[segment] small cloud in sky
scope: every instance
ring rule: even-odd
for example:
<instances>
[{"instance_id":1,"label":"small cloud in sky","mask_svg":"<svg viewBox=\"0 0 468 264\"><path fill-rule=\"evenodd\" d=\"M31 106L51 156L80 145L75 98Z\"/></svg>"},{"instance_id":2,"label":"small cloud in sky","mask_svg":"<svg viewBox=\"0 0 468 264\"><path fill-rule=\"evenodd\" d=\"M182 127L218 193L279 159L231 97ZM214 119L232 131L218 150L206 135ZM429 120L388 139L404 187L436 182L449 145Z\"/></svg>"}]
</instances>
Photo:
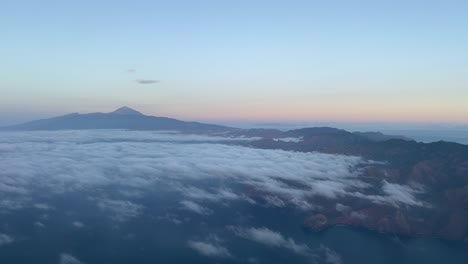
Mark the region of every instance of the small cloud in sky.
<instances>
[{"instance_id":1,"label":"small cloud in sky","mask_svg":"<svg viewBox=\"0 0 468 264\"><path fill-rule=\"evenodd\" d=\"M155 84L160 82L159 80L145 79L137 79L139 80L134 80L139 84Z\"/></svg>"}]
</instances>

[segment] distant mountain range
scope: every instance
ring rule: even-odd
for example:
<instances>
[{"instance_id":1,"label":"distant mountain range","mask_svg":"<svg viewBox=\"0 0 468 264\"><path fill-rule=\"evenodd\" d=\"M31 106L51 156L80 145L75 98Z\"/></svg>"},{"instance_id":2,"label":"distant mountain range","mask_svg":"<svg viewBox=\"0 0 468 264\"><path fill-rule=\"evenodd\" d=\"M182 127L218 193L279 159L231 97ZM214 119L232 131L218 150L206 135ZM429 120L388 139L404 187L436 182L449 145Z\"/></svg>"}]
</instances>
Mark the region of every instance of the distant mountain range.
<instances>
[{"instance_id":1,"label":"distant mountain range","mask_svg":"<svg viewBox=\"0 0 468 264\"><path fill-rule=\"evenodd\" d=\"M266 138L270 138L275 137L280 138L297 136L301 136L300 130L293 130L286 132L275 129L241 129L219 125L194 122L188 122L166 117L147 116L138 111L128 107L124 106L112 112L106 113L94 113L84 114L74 113L47 119L42 119L11 126L0 128L2 130L71 130L94 129L117 129L140 130L164 130L179 131L185 133L225 133L231 136L252 136ZM372 141L383 141L391 139L395 139L412 140L403 136L385 135L379 132L354 132L353 134L359 138L365 138ZM333 128L309 128L309 131L313 131L325 134L346 132Z\"/></svg>"},{"instance_id":2,"label":"distant mountain range","mask_svg":"<svg viewBox=\"0 0 468 264\"><path fill-rule=\"evenodd\" d=\"M141 130L174 130L189 133L208 133L232 131L234 129L218 125L193 122L187 122L165 117L148 116L128 107L124 106L110 113L94 113L84 114L74 113L52 118L33 121L17 125L1 128L4 130L70 130L93 129L118 129Z\"/></svg>"},{"instance_id":3,"label":"distant mountain range","mask_svg":"<svg viewBox=\"0 0 468 264\"><path fill-rule=\"evenodd\" d=\"M418 196L428 202L431 206L423 207L392 206L387 204L364 203L359 199L349 198L348 205L358 211L344 215L336 209L332 201L324 200L320 202L324 209L304 220L304 229L320 230L334 225L345 224L382 232L406 235L428 235L453 240L465 240L468 244L468 145L441 141L432 143L421 143L402 136L385 135L378 132L349 132L345 130L327 127L306 128L284 131L273 129L241 129L217 125L183 121L165 117L147 116L128 107L122 107L111 113L71 114L48 119L39 120L3 128L3 130L125 129L134 130L175 130L184 133L198 133L231 136L255 137L259 139L244 143L250 147L269 149L281 149L291 151L309 152L313 151L336 154L353 155L380 162L362 169L363 178L376 182L388 182L408 186L421 186L422 191Z\"/></svg>"}]
</instances>

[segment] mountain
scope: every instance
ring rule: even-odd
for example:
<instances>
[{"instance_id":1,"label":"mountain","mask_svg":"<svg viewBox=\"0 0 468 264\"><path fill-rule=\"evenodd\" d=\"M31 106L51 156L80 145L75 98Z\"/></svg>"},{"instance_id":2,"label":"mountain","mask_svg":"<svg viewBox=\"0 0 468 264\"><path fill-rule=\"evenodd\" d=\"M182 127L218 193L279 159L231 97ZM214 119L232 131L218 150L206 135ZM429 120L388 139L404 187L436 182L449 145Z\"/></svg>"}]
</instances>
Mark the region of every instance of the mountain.
<instances>
[{"instance_id":1,"label":"mountain","mask_svg":"<svg viewBox=\"0 0 468 264\"><path fill-rule=\"evenodd\" d=\"M386 135L380 132L353 132L354 134L359 135L363 137L365 137L373 141L386 141L392 139L400 139L408 141L410 141L413 139L404 136L396 135Z\"/></svg>"},{"instance_id":2,"label":"mountain","mask_svg":"<svg viewBox=\"0 0 468 264\"><path fill-rule=\"evenodd\" d=\"M91 129L118 129L141 130L173 130L188 133L216 133L236 130L233 128L211 124L207 124L195 122L187 122L166 117L162 117L148 116L128 107L124 106L110 113L94 113L84 114L74 113L62 116L52 118L33 121L3 128L3 130L68 130Z\"/></svg>"},{"instance_id":3,"label":"mountain","mask_svg":"<svg viewBox=\"0 0 468 264\"><path fill-rule=\"evenodd\" d=\"M126 106L120 108L110 113L112 114L129 115L143 115L143 114L137 111Z\"/></svg>"},{"instance_id":4,"label":"mountain","mask_svg":"<svg viewBox=\"0 0 468 264\"><path fill-rule=\"evenodd\" d=\"M260 128L237 130L229 133L234 136L238 136L261 137L267 139L275 138L279 139L289 137L304 137L309 138L313 136L322 136L333 137L336 139L345 138L352 139L359 141L368 141L381 142L393 139L399 139L409 141L413 141L413 139L404 136L396 135L387 135L380 132L349 132L345 130L329 127L307 127L309 128L304 128L286 131L287 132L276 129L268 129Z\"/></svg>"},{"instance_id":5,"label":"mountain","mask_svg":"<svg viewBox=\"0 0 468 264\"><path fill-rule=\"evenodd\" d=\"M386 140L376 140L373 134L352 133L347 131L333 128L305 128L283 132L282 137L298 137L301 141L288 141L272 138L264 138L248 143L253 147L267 149L279 149L291 151L314 152L360 156L367 160L378 161L361 168L361 177L369 182L369 186L388 183L397 185L391 186L411 186L415 188L409 196L396 190L401 199L412 199L416 197L427 204L423 206L398 206L387 204L378 204L370 202L364 202L360 199L348 197L346 207L350 211L344 212L334 204L333 200L322 199L316 202L322 207L305 219L303 224L304 228L311 230L322 230L335 225L349 225L385 233L414 236L419 235L433 236L450 240L464 240L468 244L468 145L442 141L430 143L422 143L397 136ZM389 137L378 134L379 139Z\"/></svg>"}]
</instances>

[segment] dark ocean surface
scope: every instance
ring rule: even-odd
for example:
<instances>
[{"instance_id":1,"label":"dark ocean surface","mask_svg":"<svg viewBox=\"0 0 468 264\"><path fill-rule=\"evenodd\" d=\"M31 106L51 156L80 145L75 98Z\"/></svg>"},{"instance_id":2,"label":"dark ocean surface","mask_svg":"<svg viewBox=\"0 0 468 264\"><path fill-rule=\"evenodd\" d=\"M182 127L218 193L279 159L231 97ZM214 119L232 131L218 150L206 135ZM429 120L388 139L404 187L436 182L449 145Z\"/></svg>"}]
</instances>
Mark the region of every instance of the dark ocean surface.
<instances>
[{"instance_id":1,"label":"dark ocean surface","mask_svg":"<svg viewBox=\"0 0 468 264\"><path fill-rule=\"evenodd\" d=\"M55 200L44 199L52 209L24 209L8 215L1 215L1 229L5 232L15 234L15 241L0 247L0 263L80 263L76 262L60 262L60 257L67 253L83 263L260 263L461 263L468 261L468 245L458 242L449 242L427 237L403 237L387 234L381 234L351 227L339 226L318 232L311 232L300 228L305 213L294 210L274 208L264 208L244 203L232 203L228 206L210 205L213 212L209 215L195 215L172 205L171 194L158 189L152 196L138 199L145 209L138 217L127 219L116 219L112 212L104 212L96 207L91 197L97 193L72 193ZM310 249L306 254L298 253L285 247L263 244L238 236L233 230L242 226L266 228L293 240L299 245L305 245ZM230 256L204 256L189 246L188 241L203 241L215 244L230 251Z\"/></svg>"}]
</instances>

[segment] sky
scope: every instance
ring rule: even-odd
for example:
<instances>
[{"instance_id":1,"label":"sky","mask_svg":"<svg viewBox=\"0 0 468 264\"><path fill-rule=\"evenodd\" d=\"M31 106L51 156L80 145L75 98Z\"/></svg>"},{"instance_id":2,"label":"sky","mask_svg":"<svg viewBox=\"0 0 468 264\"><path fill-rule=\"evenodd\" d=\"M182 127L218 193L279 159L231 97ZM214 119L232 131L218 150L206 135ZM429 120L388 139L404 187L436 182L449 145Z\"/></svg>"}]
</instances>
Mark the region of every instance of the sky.
<instances>
[{"instance_id":1,"label":"sky","mask_svg":"<svg viewBox=\"0 0 468 264\"><path fill-rule=\"evenodd\" d=\"M218 122L237 121L269 122L274 121L400 122L417 123L451 122L468 123L468 1L214 1L144 1L140 0L126 1L48 1L3 0L0 4L0 59L0 125L76 112L108 112L126 104L149 115L167 116L181 119Z\"/></svg>"}]
</instances>

